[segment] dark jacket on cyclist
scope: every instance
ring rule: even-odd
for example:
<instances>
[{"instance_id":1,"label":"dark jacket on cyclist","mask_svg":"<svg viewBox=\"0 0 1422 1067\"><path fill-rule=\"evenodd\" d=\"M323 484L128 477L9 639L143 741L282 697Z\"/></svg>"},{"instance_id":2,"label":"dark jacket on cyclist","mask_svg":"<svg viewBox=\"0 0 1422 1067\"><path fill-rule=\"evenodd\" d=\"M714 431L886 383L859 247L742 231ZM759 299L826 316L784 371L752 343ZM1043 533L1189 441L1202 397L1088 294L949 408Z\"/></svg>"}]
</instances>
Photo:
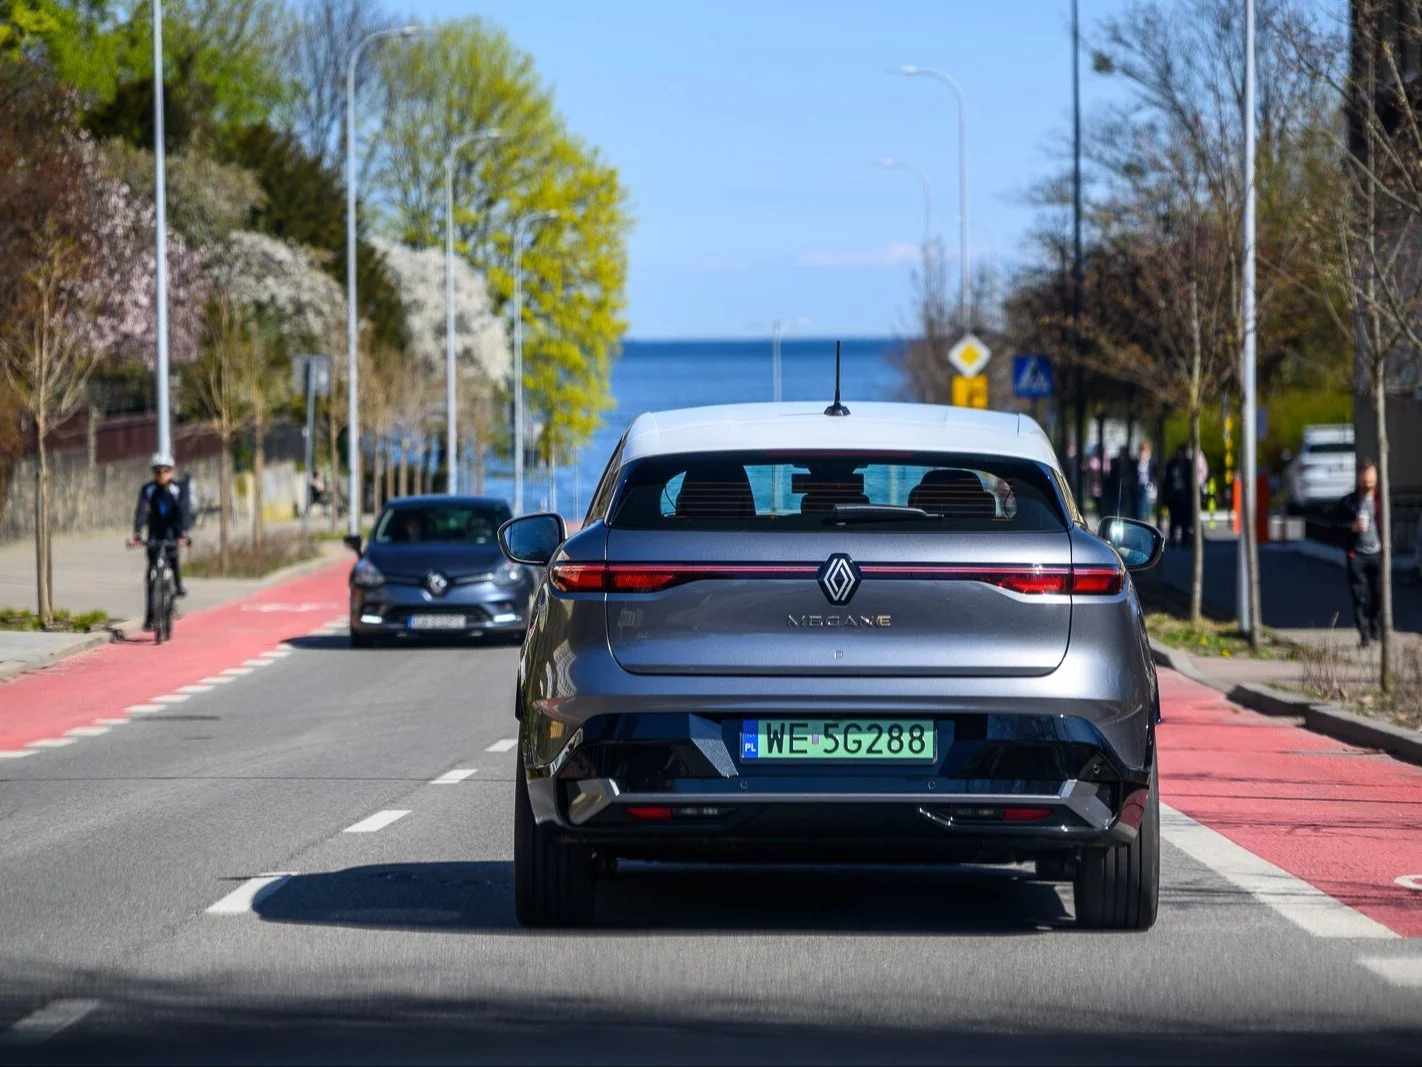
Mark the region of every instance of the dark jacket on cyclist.
<instances>
[{"instance_id":1,"label":"dark jacket on cyclist","mask_svg":"<svg viewBox=\"0 0 1422 1067\"><path fill-rule=\"evenodd\" d=\"M133 523L133 536L135 540L141 539L146 526L149 566L157 563L157 554L164 541L174 542L174 546L169 552L168 559L174 574L175 584L178 590L183 590L175 543L186 535L186 529L180 487L172 481L165 486L155 480L145 484L139 491Z\"/></svg>"}]
</instances>

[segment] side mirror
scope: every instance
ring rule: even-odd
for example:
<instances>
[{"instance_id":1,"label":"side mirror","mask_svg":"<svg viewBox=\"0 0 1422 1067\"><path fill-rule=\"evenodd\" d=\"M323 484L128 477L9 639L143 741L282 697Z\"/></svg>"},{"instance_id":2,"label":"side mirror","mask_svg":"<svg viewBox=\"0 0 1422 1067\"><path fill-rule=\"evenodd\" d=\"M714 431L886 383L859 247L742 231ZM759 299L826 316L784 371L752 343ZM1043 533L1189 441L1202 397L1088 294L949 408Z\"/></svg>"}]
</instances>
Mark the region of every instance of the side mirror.
<instances>
[{"instance_id":1,"label":"side mirror","mask_svg":"<svg viewBox=\"0 0 1422 1067\"><path fill-rule=\"evenodd\" d=\"M362 554L362 539L359 534L346 536L343 540L343 544L358 556Z\"/></svg>"},{"instance_id":2,"label":"side mirror","mask_svg":"<svg viewBox=\"0 0 1422 1067\"><path fill-rule=\"evenodd\" d=\"M1164 535L1152 525L1120 516L1112 516L1102 519L1098 527L1098 535L1115 549L1128 570L1144 570L1156 565L1163 554L1165 543Z\"/></svg>"},{"instance_id":3,"label":"side mirror","mask_svg":"<svg viewBox=\"0 0 1422 1067\"><path fill-rule=\"evenodd\" d=\"M513 562L539 567L546 566L567 535L564 520L557 513L540 513L513 519L503 524L498 531L497 538L502 551Z\"/></svg>"}]
</instances>

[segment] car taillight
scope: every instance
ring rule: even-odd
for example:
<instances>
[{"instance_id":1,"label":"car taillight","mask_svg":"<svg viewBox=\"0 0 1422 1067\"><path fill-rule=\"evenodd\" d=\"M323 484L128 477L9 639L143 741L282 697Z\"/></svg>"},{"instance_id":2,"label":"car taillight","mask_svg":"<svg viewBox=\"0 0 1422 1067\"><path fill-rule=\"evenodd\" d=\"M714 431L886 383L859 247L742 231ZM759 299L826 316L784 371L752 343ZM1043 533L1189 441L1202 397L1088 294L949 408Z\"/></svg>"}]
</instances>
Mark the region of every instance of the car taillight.
<instances>
[{"instance_id":1,"label":"car taillight","mask_svg":"<svg viewBox=\"0 0 1422 1067\"><path fill-rule=\"evenodd\" d=\"M552 585L561 592L652 593L697 580L815 578L818 568L813 564L698 564L580 563L566 562L553 565L550 570ZM863 577L931 581L977 581L1027 595L1060 595L1107 596L1119 593L1124 586L1124 571L1112 566L1010 566L865 564L860 567Z\"/></svg>"},{"instance_id":2,"label":"car taillight","mask_svg":"<svg viewBox=\"0 0 1422 1067\"><path fill-rule=\"evenodd\" d=\"M1119 594L1124 586L1124 571L1117 567L1103 566L1084 566L1072 568L1072 595L1107 596Z\"/></svg>"}]
</instances>

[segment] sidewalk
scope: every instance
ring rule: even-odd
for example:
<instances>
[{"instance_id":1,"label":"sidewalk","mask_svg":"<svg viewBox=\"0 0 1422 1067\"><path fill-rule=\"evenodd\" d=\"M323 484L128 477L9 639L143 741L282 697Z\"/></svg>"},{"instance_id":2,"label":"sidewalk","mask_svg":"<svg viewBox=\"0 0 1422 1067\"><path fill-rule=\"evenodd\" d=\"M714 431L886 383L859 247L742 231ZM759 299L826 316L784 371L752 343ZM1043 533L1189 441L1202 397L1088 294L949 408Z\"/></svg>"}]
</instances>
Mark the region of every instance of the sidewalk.
<instances>
[{"instance_id":1,"label":"sidewalk","mask_svg":"<svg viewBox=\"0 0 1422 1067\"><path fill-rule=\"evenodd\" d=\"M125 546L126 531L121 529L105 533L54 538L54 606L74 611L103 610L111 619L130 620L141 617L143 606L143 552ZM0 631L0 680L123 636L127 632L78 634ZM34 608L36 594L35 558L32 540L0 544L0 606ZM185 615L244 596L270 583L276 575L260 579L184 578L188 596L178 604ZM216 523L207 523L193 534L197 547L215 546L218 537ZM340 541L321 542L322 558L335 559L350 555ZM300 532L299 521L268 523L267 533L277 535ZM311 527L317 533L326 527L322 520Z\"/></svg>"}]
</instances>

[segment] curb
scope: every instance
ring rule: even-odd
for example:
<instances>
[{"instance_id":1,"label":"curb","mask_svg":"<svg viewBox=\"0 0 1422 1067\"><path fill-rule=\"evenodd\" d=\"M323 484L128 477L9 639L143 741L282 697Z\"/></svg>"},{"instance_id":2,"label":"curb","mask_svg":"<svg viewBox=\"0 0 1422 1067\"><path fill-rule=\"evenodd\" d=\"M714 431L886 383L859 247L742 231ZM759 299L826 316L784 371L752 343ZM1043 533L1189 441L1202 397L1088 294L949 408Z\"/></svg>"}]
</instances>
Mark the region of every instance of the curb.
<instances>
[{"instance_id":1,"label":"curb","mask_svg":"<svg viewBox=\"0 0 1422 1067\"><path fill-rule=\"evenodd\" d=\"M28 672L47 668L60 661L104 645L130 639L137 633L141 632L142 619L134 618L110 623L103 629L76 636L83 639L46 655L38 661L14 662L0 666L0 684Z\"/></svg>"},{"instance_id":2,"label":"curb","mask_svg":"<svg viewBox=\"0 0 1422 1067\"><path fill-rule=\"evenodd\" d=\"M1334 704L1314 702L1305 697L1296 697L1257 683L1244 683L1227 686L1209 678L1199 671L1188 654L1151 638L1150 643L1154 661L1222 694L1235 704L1266 715L1296 719L1305 729L1365 748L1380 750L1395 758L1422 766L1422 732L1360 716Z\"/></svg>"}]
</instances>

